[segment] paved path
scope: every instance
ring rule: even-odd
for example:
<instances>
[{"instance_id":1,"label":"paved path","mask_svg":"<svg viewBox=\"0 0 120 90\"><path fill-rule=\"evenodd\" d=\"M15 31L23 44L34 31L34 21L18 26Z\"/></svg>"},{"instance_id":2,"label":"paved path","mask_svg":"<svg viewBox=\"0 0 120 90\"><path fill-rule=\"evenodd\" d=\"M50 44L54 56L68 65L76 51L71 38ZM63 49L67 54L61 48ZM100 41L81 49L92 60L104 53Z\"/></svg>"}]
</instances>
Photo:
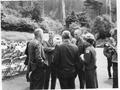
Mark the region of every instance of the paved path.
<instances>
[{"instance_id":1,"label":"paved path","mask_svg":"<svg viewBox=\"0 0 120 90\"><path fill-rule=\"evenodd\" d=\"M112 88L112 79L108 79L107 72L107 61L105 57L102 52L103 52L103 49L97 48L96 52L97 50L97 66L98 66L97 70L98 80L99 88ZM7 80L2 82L2 86L3 90L29 90L29 84L30 83L26 82L25 75L21 75L23 76L20 76L11 80ZM75 81L76 87L78 90L79 88L79 81L77 77ZM56 88L59 89L60 87L58 80L57 79L57 83Z\"/></svg>"}]
</instances>

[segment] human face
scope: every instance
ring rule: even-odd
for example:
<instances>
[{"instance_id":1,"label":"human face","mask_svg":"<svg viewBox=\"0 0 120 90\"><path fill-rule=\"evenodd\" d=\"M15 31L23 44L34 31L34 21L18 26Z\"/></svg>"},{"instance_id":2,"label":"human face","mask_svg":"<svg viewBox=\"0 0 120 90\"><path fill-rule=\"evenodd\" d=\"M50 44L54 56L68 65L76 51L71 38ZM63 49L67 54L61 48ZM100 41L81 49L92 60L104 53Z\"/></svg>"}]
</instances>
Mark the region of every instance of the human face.
<instances>
[{"instance_id":1,"label":"human face","mask_svg":"<svg viewBox=\"0 0 120 90\"><path fill-rule=\"evenodd\" d=\"M49 32L49 38L53 38L54 34L53 32Z\"/></svg>"},{"instance_id":2,"label":"human face","mask_svg":"<svg viewBox=\"0 0 120 90\"><path fill-rule=\"evenodd\" d=\"M79 33L75 31L74 34L74 39L75 37L78 41L79 35Z\"/></svg>"}]
</instances>

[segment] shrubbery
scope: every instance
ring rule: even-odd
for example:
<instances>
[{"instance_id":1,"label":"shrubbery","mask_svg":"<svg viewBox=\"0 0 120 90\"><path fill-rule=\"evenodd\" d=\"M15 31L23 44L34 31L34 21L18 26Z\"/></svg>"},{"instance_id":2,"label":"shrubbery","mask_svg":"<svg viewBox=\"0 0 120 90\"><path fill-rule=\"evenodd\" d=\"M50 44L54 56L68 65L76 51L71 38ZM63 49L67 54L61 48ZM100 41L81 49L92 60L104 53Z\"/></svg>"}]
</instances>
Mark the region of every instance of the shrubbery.
<instances>
[{"instance_id":1,"label":"shrubbery","mask_svg":"<svg viewBox=\"0 0 120 90\"><path fill-rule=\"evenodd\" d=\"M42 21L35 22L37 21L33 20L31 19L33 18L23 17L22 17L20 13L19 13L15 10L14 10L7 8L2 8L1 22L1 26L3 30L10 31L16 31L27 32L31 32L35 31L33 30L37 28L41 28L45 31L43 32L48 32L49 30L56 31L54 32L59 33L59 31L63 29L63 28L62 24L58 21L56 21L52 19L49 17L44 17Z\"/></svg>"},{"instance_id":2,"label":"shrubbery","mask_svg":"<svg viewBox=\"0 0 120 90\"><path fill-rule=\"evenodd\" d=\"M92 34L93 32L96 36L97 34L97 39L101 39L99 38L104 39L107 37L110 37L111 36L110 31L113 27L114 28L113 24L111 23L108 17L109 16L102 15L104 16L100 16L96 17L96 18L93 25L92 30Z\"/></svg>"},{"instance_id":3,"label":"shrubbery","mask_svg":"<svg viewBox=\"0 0 120 90\"><path fill-rule=\"evenodd\" d=\"M58 21L56 21L48 17L44 17L44 20L40 23L39 24L42 29L46 31L44 32L53 31L56 33L60 33L63 28L62 24Z\"/></svg>"},{"instance_id":4,"label":"shrubbery","mask_svg":"<svg viewBox=\"0 0 120 90\"><path fill-rule=\"evenodd\" d=\"M7 31L10 30L11 31L15 31L28 32L33 32L34 29L38 27L38 24L34 21L29 18L25 18L17 17L13 15L7 15L3 18L2 19L1 25L2 29L3 29Z\"/></svg>"},{"instance_id":5,"label":"shrubbery","mask_svg":"<svg viewBox=\"0 0 120 90\"><path fill-rule=\"evenodd\" d=\"M84 27L90 27L90 22L89 17L88 17L86 12L75 13L74 11L68 16L67 17L65 21L66 21L66 27L69 28L70 24L72 24L74 22L79 24L79 26Z\"/></svg>"}]
</instances>

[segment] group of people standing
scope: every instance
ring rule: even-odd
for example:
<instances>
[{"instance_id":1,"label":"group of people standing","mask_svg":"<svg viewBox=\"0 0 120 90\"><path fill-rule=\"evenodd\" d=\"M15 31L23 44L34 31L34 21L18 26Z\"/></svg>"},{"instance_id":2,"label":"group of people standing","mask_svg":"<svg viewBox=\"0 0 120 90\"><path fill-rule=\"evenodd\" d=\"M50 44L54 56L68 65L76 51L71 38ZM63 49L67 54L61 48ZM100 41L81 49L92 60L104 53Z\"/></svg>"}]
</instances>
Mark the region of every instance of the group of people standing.
<instances>
[{"instance_id":1,"label":"group of people standing","mask_svg":"<svg viewBox=\"0 0 120 90\"><path fill-rule=\"evenodd\" d=\"M49 81L51 77L51 89L55 89L56 81L57 77L58 78L60 85L61 89L75 89L75 79L78 74L78 78L79 76L80 89L87 88L98 88L97 74L96 71L97 68L96 63L96 57L95 44L95 40L94 36L90 33L89 32L82 34L80 29L76 29L74 32L74 37L72 37L70 32L67 30L63 31L61 36L62 38L62 44L58 45L58 44L55 45L53 41L54 33L55 32L51 31L49 33L49 40L47 41L43 41L43 30L41 29L36 29L34 32L35 38L29 42L27 46L28 46L26 50L27 58L25 62L26 65L28 65L27 70L26 78L30 83L30 90L43 89L48 89L49 87Z\"/></svg>"}]
</instances>

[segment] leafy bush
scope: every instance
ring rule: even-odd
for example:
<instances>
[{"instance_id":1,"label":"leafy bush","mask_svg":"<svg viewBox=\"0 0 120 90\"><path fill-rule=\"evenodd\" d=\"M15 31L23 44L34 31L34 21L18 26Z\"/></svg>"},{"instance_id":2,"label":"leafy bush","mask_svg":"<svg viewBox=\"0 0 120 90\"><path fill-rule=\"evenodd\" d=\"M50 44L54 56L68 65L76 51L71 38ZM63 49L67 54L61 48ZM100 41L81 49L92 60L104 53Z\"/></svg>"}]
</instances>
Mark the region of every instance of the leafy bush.
<instances>
[{"instance_id":1,"label":"leafy bush","mask_svg":"<svg viewBox=\"0 0 120 90\"><path fill-rule=\"evenodd\" d=\"M1 25L2 29L7 30L5 31L9 30L14 31L20 31L31 32L35 31L33 30L38 27L38 24L34 21L29 18L25 18L17 17L13 15L6 15L2 20Z\"/></svg>"},{"instance_id":2,"label":"leafy bush","mask_svg":"<svg viewBox=\"0 0 120 90\"><path fill-rule=\"evenodd\" d=\"M97 39L101 39L99 38L104 39L107 37L110 37L111 36L110 31L113 27L113 25L110 21L108 17L103 15L104 16L100 16L96 17L96 18L93 25L92 29L92 33L97 34Z\"/></svg>"},{"instance_id":3,"label":"leafy bush","mask_svg":"<svg viewBox=\"0 0 120 90\"><path fill-rule=\"evenodd\" d=\"M66 21L65 19L66 23L66 27L69 28L70 24L78 22L77 23L80 25L78 26L84 27L88 27L86 28L90 27L90 22L89 18L85 12L75 13L74 11L70 14L72 15L67 16Z\"/></svg>"},{"instance_id":4,"label":"leafy bush","mask_svg":"<svg viewBox=\"0 0 120 90\"><path fill-rule=\"evenodd\" d=\"M3 6L1 12L2 13L1 16L1 26L3 30L10 31L8 30L13 31L29 32L33 32L34 30L34 29L42 27L41 28L45 31L43 32L48 32L50 30L55 31L57 33L61 32L61 31L63 28L62 24L58 21L51 19L53 18L45 17L41 18L40 12L39 8L40 8L38 4L36 7L36 4L34 8L31 8L33 7L27 8L30 6L25 7L25 5L23 8L18 6L17 8L20 8L16 10L17 9L7 8ZM32 16L31 14L32 12Z\"/></svg>"},{"instance_id":5,"label":"leafy bush","mask_svg":"<svg viewBox=\"0 0 120 90\"><path fill-rule=\"evenodd\" d=\"M55 33L60 33L63 28L62 24L58 21L56 21L48 17L44 17L44 19L40 24L39 22L39 26L46 32L53 31L55 31Z\"/></svg>"}]
</instances>

